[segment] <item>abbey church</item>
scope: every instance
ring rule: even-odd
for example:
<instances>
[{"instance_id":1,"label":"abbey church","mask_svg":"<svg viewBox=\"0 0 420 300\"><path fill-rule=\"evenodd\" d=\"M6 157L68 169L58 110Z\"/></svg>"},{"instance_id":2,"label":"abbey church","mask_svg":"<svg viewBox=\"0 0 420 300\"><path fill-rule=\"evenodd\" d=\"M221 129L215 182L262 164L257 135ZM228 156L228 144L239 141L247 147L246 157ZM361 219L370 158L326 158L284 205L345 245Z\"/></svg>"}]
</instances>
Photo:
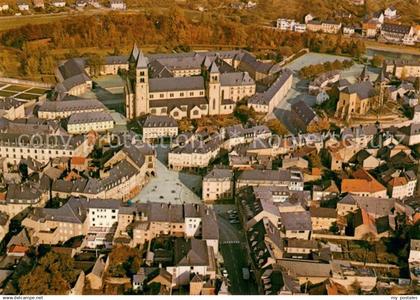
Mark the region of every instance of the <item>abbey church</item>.
<instances>
[{"instance_id":1,"label":"abbey church","mask_svg":"<svg viewBox=\"0 0 420 300\"><path fill-rule=\"evenodd\" d=\"M131 79L127 81L125 88L126 116L130 119L146 114L159 115L169 115L177 119L185 117L195 119L207 115L224 115L232 113L237 102L245 98L250 98L256 94L256 81L263 80L279 72L280 68L277 64L258 61L254 56L243 50L211 52L196 52L172 54L160 54L144 55L135 44L129 57L129 72Z\"/></svg>"}]
</instances>

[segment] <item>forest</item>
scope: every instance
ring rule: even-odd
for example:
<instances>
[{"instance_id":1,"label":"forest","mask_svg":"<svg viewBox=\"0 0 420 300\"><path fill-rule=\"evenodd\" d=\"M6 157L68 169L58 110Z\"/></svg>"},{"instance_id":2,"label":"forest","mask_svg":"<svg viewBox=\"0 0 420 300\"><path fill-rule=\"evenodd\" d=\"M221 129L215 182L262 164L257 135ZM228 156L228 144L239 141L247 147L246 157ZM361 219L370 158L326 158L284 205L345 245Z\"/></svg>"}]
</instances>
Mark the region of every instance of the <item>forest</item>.
<instances>
[{"instance_id":1,"label":"forest","mask_svg":"<svg viewBox=\"0 0 420 300\"><path fill-rule=\"evenodd\" d=\"M254 52L261 58L267 58L279 60L284 56L288 56L304 48L308 48L312 51L347 55L358 57L365 52L363 42L348 40L338 36L309 33L302 34L290 32L280 32L264 26L250 24L246 25L221 15L202 13L200 20L188 18L181 9L174 9L172 13L168 15L156 10L128 15L113 13L102 15L80 16L62 20L47 24L27 25L3 32L0 38L1 45L6 48L15 49L20 66L18 70L18 76L31 77L41 74L53 74L55 63L61 59L77 56L90 56L99 54L83 50L93 47L112 50L104 54L111 55L127 54L134 42L155 52L165 52L187 50L192 48L205 49L222 49L243 48ZM0 69L7 70L7 61L0 59Z\"/></svg>"}]
</instances>

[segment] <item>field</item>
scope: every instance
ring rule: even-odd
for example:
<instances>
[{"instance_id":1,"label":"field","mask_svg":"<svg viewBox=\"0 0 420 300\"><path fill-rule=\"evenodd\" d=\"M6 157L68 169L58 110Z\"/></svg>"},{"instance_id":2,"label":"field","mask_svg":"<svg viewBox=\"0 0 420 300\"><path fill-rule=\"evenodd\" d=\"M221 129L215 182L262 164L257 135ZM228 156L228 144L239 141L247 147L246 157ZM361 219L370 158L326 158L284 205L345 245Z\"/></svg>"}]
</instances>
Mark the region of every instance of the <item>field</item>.
<instances>
[{"instance_id":1,"label":"field","mask_svg":"<svg viewBox=\"0 0 420 300\"><path fill-rule=\"evenodd\" d=\"M48 92L48 89L41 88L37 88L32 86L27 85L23 85L11 84L0 82L0 97L11 97L22 100L34 100L38 98L47 92Z\"/></svg>"}]
</instances>

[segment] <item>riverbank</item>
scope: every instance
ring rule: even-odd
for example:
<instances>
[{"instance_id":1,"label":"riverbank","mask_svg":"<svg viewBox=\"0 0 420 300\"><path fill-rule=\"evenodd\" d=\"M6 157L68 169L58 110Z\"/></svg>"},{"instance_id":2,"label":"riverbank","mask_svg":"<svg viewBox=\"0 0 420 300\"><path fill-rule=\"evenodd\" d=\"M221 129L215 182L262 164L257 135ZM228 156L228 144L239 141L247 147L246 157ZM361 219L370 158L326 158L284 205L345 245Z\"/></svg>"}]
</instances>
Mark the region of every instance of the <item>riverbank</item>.
<instances>
[{"instance_id":1,"label":"riverbank","mask_svg":"<svg viewBox=\"0 0 420 300\"><path fill-rule=\"evenodd\" d=\"M390 56L394 59L396 55L399 56L412 56L412 58L420 59L420 48L397 45L384 44L372 41L365 41L366 49L366 53L368 57L370 57L376 54L386 56Z\"/></svg>"}]
</instances>

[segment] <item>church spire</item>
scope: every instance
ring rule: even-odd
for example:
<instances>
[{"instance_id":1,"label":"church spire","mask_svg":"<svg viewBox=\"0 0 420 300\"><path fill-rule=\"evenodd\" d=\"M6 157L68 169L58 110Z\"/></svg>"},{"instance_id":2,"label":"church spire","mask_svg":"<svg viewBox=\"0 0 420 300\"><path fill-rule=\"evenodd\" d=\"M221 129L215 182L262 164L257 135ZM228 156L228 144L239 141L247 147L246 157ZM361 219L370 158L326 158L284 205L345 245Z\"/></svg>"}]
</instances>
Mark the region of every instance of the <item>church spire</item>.
<instances>
[{"instance_id":1,"label":"church spire","mask_svg":"<svg viewBox=\"0 0 420 300\"><path fill-rule=\"evenodd\" d=\"M136 68L147 68L148 66L148 60L144 55L142 51L140 50L137 60L137 63Z\"/></svg>"},{"instance_id":2,"label":"church spire","mask_svg":"<svg viewBox=\"0 0 420 300\"><path fill-rule=\"evenodd\" d=\"M139 50L136 43L134 43L132 50L130 54L129 61L132 62L136 62L139 55Z\"/></svg>"}]
</instances>

